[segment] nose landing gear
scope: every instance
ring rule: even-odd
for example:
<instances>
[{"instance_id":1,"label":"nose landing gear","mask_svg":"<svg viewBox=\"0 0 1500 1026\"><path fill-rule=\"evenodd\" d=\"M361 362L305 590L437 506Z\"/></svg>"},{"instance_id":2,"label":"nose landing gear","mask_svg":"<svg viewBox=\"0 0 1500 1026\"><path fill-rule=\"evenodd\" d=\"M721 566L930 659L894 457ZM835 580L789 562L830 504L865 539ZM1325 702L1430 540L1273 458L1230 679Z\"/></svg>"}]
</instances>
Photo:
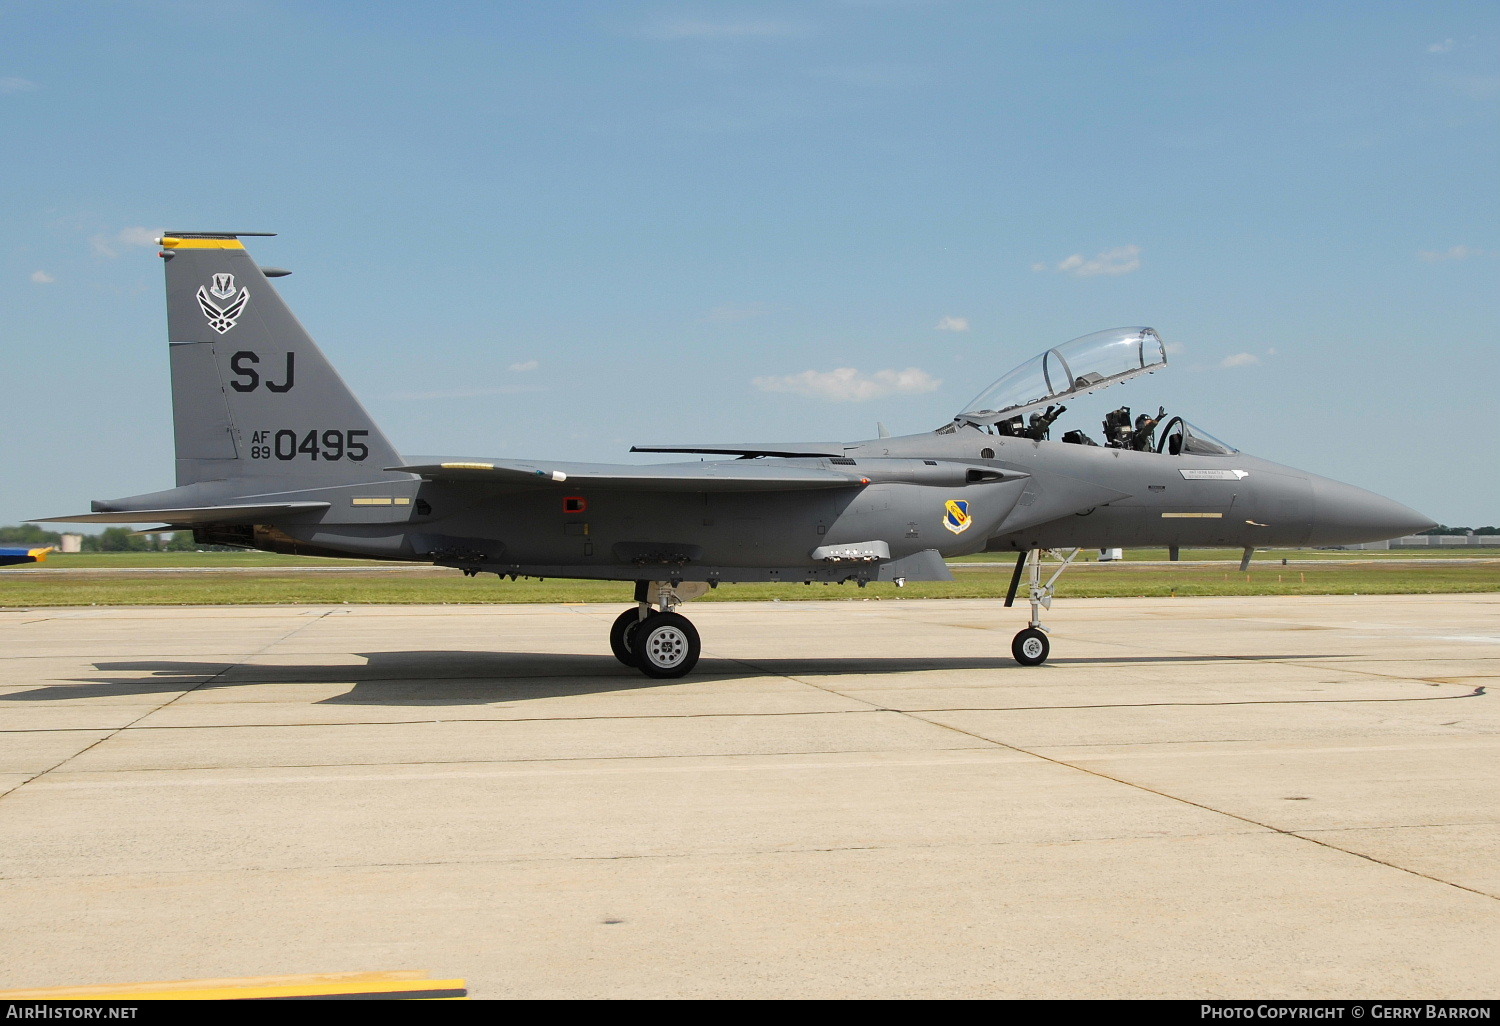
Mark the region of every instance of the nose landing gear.
<instances>
[{"instance_id":1,"label":"nose landing gear","mask_svg":"<svg viewBox=\"0 0 1500 1026\"><path fill-rule=\"evenodd\" d=\"M1035 666L1044 663L1050 652L1050 642L1041 620L1041 608L1050 609L1057 581L1082 550L1078 548L1061 550L1025 550L1019 555L1005 604L1006 608L1012 606L1018 590L1023 570L1029 569L1029 586L1028 591L1031 613L1028 627L1017 633L1012 642L1012 654L1020 665ZM1061 561L1044 584L1042 580L1042 560L1049 555L1056 557Z\"/></svg>"},{"instance_id":2,"label":"nose landing gear","mask_svg":"<svg viewBox=\"0 0 1500 1026\"><path fill-rule=\"evenodd\" d=\"M1050 651L1050 642L1045 632L1039 627L1029 627L1017 633L1012 641L1012 654L1020 665L1032 666L1039 665L1045 661Z\"/></svg>"},{"instance_id":3,"label":"nose landing gear","mask_svg":"<svg viewBox=\"0 0 1500 1026\"><path fill-rule=\"evenodd\" d=\"M620 613L610 628L610 645L615 656L622 664L636 668L647 676L655 678L677 678L691 672L700 656L701 645L698 633L688 618L673 611L679 604L707 593L708 584L695 582L681 583L638 581L636 591L637 605Z\"/></svg>"}]
</instances>

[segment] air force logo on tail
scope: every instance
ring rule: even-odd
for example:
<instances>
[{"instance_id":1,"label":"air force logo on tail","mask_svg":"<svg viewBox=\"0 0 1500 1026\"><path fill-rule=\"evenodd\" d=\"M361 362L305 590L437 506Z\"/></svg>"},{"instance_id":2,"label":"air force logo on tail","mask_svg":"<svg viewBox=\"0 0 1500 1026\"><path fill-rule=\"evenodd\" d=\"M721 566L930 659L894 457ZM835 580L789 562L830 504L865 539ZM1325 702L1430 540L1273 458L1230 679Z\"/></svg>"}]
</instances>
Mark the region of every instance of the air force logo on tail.
<instances>
[{"instance_id":1,"label":"air force logo on tail","mask_svg":"<svg viewBox=\"0 0 1500 1026\"><path fill-rule=\"evenodd\" d=\"M246 307L249 297L248 288L241 287L236 296L234 274L216 273L213 277L212 287L200 286L196 293L196 297L210 327L220 334L224 334L234 326Z\"/></svg>"},{"instance_id":2,"label":"air force logo on tail","mask_svg":"<svg viewBox=\"0 0 1500 1026\"><path fill-rule=\"evenodd\" d=\"M960 534L967 530L973 523L973 519L969 512L969 502L965 500L949 500L946 504L946 509L943 521L943 526L954 534Z\"/></svg>"}]
</instances>

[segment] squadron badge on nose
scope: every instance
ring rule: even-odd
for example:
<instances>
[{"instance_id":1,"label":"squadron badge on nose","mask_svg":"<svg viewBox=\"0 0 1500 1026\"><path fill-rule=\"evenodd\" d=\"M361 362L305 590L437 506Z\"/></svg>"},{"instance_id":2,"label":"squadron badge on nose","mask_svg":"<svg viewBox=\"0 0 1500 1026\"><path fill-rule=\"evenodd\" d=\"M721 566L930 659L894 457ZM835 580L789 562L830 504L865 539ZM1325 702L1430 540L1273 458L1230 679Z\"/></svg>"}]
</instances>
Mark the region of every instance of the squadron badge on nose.
<instances>
[{"instance_id":1,"label":"squadron badge on nose","mask_svg":"<svg viewBox=\"0 0 1500 1026\"><path fill-rule=\"evenodd\" d=\"M973 519L969 512L969 502L965 500L948 500L942 525L954 534L961 534L972 525Z\"/></svg>"}]
</instances>

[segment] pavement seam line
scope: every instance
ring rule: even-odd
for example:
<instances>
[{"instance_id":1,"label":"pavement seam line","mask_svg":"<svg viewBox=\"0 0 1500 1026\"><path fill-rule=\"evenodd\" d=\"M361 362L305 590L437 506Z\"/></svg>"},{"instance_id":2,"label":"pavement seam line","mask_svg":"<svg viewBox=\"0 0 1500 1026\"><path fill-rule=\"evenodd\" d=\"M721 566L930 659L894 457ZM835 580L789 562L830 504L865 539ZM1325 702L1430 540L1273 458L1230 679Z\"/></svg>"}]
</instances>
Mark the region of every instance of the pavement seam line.
<instances>
[{"instance_id":1,"label":"pavement seam line","mask_svg":"<svg viewBox=\"0 0 1500 1026\"><path fill-rule=\"evenodd\" d=\"M1500 901L1500 894L1495 894L1428 874L1309 836L1291 829L1286 829L1233 812L1169 793L1064 760L1051 757L1003 742L984 739L1000 747L1036 757L1059 766L1075 770L1138 790L1246 823L1281 835L1298 839L1432 882L1494 900ZM936 724L976 738L981 736L951 725Z\"/></svg>"},{"instance_id":2,"label":"pavement seam line","mask_svg":"<svg viewBox=\"0 0 1500 1026\"><path fill-rule=\"evenodd\" d=\"M949 724L940 723L913 712L880 708L915 720L968 736L980 741L1128 787L1236 820L1285 836L1294 838L1436 883L1500 902L1500 894L1494 894L1427 874L1321 840L1253 819L1249 817L1157 790L1148 786L980 735ZM862 701L867 700L785 674L785 678L849 700ZM739 661L756 669L762 669L747 661Z\"/></svg>"},{"instance_id":3,"label":"pavement seam line","mask_svg":"<svg viewBox=\"0 0 1500 1026\"><path fill-rule=\"evenodd\" d=\"M200 772L222 770L324 770L344 768L368 769L385 767L495 765L522 765L533 763L613 762L691 759L755 758L785 756L825 756L904 753L912 749L869 748L823 749L739 754L735 756L717 756L696 752L672 754L561 757L555 756L498 760L483 760L467 759L441 761L358 763L280 763L249 767L214 766L158 767L71 771L74 775L95 774ZM937 752L992 751L997 747L992 741L981 745L925 749ZM29 783L37 777L22 782Z\"/></svg>"},{"instance_id":4,"label":"pavement seam line","mask_svg":"<svg viewBox=\"0 0 1500 1026\"><path fill-rule=\"evenodd\" d=\"M739 712L671 713L640 715L609 715L510 717L496 716L427 718L362 721L337 720L283 723L234 723L139 725L141 719L173 703L165 703L118 730L191 730L413 725L427 723L557 723L593 721L810 716L863 715L889 711L922 714L958 712L1054 712L1083 710L1153 708L1202 708L1244 706L1318 704L1408 703L1487 697L1486 687L1479 687L1469 694L1408 698L1293 700L1157 703L1131 703L1087 705L998 707L948 707L902 710L884 708ZM111 729L96 727L36 728L0 729L0 735L62 733ZM1253 741L1257 738L1237 738L1232 741ZM211 678L194 687L211 683Z\"/></svg>"},{"instance_id":5,"label":"pavement seam line","mask_svg":"<svg viewBox=\"0 0 1500 1026\"><path fill-rule=\"evenodd\" d=\"M192 692L211 683L243 662L261 654L289 639L299 632L331 614L331 610L297 624L289 631L208 678L176 694L165 702L148 710L132 721L107 733L82 749L69 755L54 765L30 776L13 786L0 793L0 803L29 784L43 777L132 727L139 722L172 704Z\"/></svg>"},{"instance_id":6,"label":"pavement seam line","mask_svg":"<svg viewBox=\"0 0 1500 1026\"><path fill-rule=\"evenodd\" d=\"M1251 655L1220 654L1212 655L1174 650L1168 650L1178 656L1186 656L1188 661L1196 660L1205 662L1236 661L1311 669L1326 672L1338 672L1356 674L1388 680L1426 680L1407 676L1345 666L1327 666L1304 662L1305 656L1291 656L1283 658L1268 658ZM959 624L943 621L928 621L929 625L955 629L1003 631L1009 628L1005 625ZM1096 639L1090 638L1093 643L1122 649L1128 652L1139 652L1143 649L1110 638ZM1323 629L1337 630L1346 628L1323 628L1319 625L1309 625L1296 620L1280 620L1272 622L1302 626L1317 626ZM1059 663L1068 663L1065 657L1055 661Z\"/></svg>"},{"instance_id":7,"label":"pavement seam line","mask_svg":"<svg viewBox=\"0 0 1500 1026\"><path fill-rule=\"evenodd\" d=\"M1041 841L1013 840L984 841L920 842L787 848L758 848L630 854L576 855L541 855L417 861L337 864L324 866L243 866L230 868L232 872L273 873L320 872L327 870L356 870L414 868L439 866L516 865L661 859L692 859L776 855L817 854L859 851L901 851L979 847L986 848L1033 845L1046 847L1118 841L1189 840L1263 836L1262 831L1243 831L1172 834L1115 834ZM215 869L144 870L58 875L16 875L0 878L0 883L29 880L104 879L119 877L175 877L219 871Z\"/></svg>"}]
</instances>

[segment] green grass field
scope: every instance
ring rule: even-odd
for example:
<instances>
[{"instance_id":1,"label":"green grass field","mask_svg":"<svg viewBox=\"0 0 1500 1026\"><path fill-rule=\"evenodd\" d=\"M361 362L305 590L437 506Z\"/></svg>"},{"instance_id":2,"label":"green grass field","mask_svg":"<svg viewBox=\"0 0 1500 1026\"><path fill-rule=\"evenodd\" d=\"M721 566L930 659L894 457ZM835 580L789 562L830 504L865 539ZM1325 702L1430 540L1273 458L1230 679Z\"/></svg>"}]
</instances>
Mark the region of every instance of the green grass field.
<instances>
[{"instance_id":1,"label":"green grass field","mask_svg":"<svg viewBox=\"0 0 1500 1026\"><path fill-rule=\"evenodd\" d=\"M630 602L631 584L557 579L509 581L486 575L467 579L454 570L355 560L322 560L251 552L54 555L47 562L0 575L0 605L11 607L105 605L519 603ZM1165 551L1132 550L1123 563L1084 562L1069 569L1060 582L1059 597L1094 597L1250 595L1409 594L1500 591L1500 552L1449 550L1415 552L1289 550L1258 553L1248 573L1238 572L1238 551L1190 550L1179 565L1142 565L1167 558ZM901 590L892 585L724 585L702 601L849 599L1001 598L1008 587L1013 557L997 554L969 558L952 583L914 583ZM298 572L297 567L347 567L339 573ZM223 568L227 573L171 573L171 569Z\"/></svg>"}]
</instances>

